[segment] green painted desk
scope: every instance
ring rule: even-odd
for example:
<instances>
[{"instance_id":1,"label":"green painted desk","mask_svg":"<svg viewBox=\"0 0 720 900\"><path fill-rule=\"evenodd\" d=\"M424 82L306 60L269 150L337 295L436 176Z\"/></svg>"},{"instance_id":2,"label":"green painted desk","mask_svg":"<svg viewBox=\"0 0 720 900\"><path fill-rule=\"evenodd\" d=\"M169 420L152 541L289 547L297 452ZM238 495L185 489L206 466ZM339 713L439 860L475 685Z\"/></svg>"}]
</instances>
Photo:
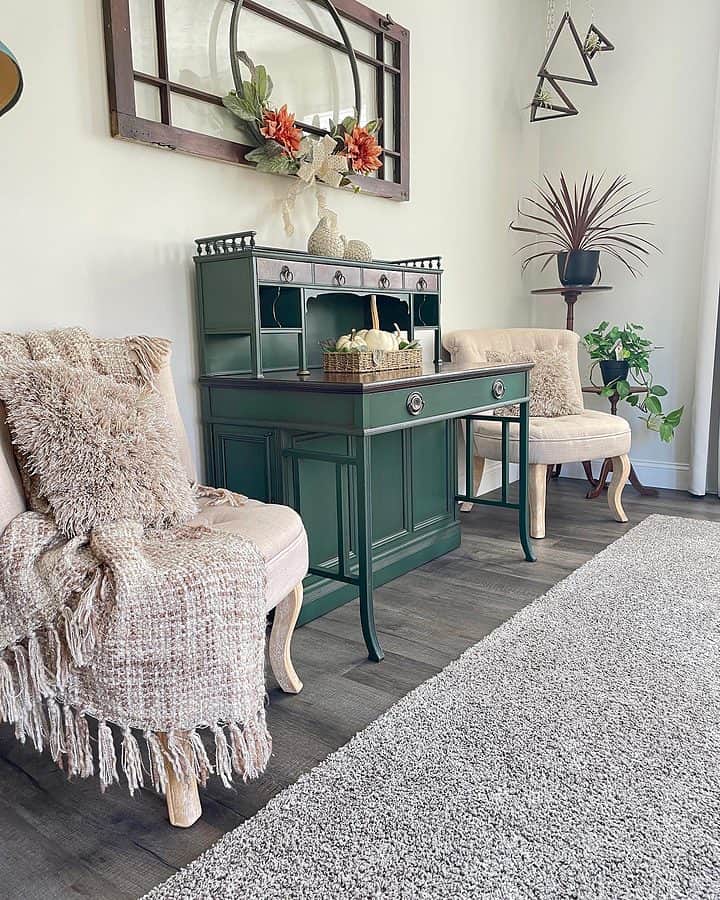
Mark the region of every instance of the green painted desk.
<instances>
[{"instance_id":1,"label":"green painted desk","mask_svg":"<svg viewBox=\"0 0 720 900\"><path fill-rule=\"evenodd\" d=\"M517 509L520 538L527 561L533 561L528 518L529 364L465 369L437 365L421 370L363 375L336 375L316 370L302 377L294 370L265 372L264 378L249 374L207 375L201 378L202 402L208 483L239 491L258 499L288 504L301 514L309 534L311 566L301 624L359 596L362 631L371 660L383 659L374 621L373 588L456 548L460 543L458 501ZM473 420L488 418L494 408L515 403L521 405L518 419L502 419L503 481L501 500L474 497L471 459L468 463L465 493L458 495L457 420L464 420L470 434ZM512 421L520 424L520 477L518 502L509 500L509 429Z\"/></svg>"}]
</instances>

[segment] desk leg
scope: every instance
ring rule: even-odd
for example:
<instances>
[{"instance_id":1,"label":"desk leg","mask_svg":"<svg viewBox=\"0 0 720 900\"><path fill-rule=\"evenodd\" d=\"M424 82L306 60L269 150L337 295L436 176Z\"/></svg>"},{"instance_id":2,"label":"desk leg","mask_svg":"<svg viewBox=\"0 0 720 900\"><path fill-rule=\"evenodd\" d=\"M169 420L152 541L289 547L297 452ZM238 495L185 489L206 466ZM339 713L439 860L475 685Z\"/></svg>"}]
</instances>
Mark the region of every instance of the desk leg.
<instances>
[{"instance_id":1,"label":"desk leg","mask_svg":"<svg viewBox=\"0 0 720 900\"><path fill-rule=\"evenodd\" d=\"M357 535L359 574L359 599L362 630L370 660L378 662L384 658L384 652L380 646L376 631L374 616L373 589L372 526L372 503L370 478L371 468L371 437L359 436L354 439L356 450L358 528Z\"/></svg>"},{"instance_id":2,"label":"desk leg","mask_svg":"<svg viewBox=\"0 0 720 900\"><path fill-rule=\"evenodd\" d=\"M524 551L526 560L530 562L536 561L533 549L530 533L529 508L529 493L528 489L529 477L529 401L520 404L519 449L519 465L520 469L519 490L519 522L521 543Z\"/></svg>"}]
</instances>

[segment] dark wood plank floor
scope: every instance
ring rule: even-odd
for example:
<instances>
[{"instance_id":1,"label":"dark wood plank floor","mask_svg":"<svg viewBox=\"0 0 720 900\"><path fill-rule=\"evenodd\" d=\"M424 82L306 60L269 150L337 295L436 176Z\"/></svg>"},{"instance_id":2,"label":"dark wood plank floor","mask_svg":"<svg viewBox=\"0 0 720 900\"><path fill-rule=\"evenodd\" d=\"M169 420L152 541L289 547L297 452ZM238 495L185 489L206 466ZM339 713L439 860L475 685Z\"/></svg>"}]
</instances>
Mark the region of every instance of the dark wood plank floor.
<instances>
[{"instance_id":1,"label":"dark wood plank floor","mask_svg":"<svg viewBox=\"0 0 720 900\"><path fill-rule=\"evenodd\" d=\"M537 544L539 561L533 566L522 561L516 537L515 518L511 512L477 509L464 517L464 537L461 549L376 591L378 627L387 656L380 666L366 661L354 603L300 630L294 640L294 659L306 688L297 698L284 695L270 682L269 724L274 738L274 756L265 776L257 782L227 792L215 781L203 794L204 818L189 831L173 830L166 821L164 801L147 790L132 800L121 787L100 796L95 781L70 785L46 757L16 743L8 726L0 727L0 897L22 900L87 897L96 900L138 897L197 856L220 837L260 809L274 795L345 742L394 703L627 530L611 521L604 501L586 502L582 482L561 480L549 488L548 539ZM663 492L658 499L642 499L628 488L626 506L633 525L653 513L720 520L720 502L715 498L698 500L681 493Z\"/></svg>"}]
</instances>

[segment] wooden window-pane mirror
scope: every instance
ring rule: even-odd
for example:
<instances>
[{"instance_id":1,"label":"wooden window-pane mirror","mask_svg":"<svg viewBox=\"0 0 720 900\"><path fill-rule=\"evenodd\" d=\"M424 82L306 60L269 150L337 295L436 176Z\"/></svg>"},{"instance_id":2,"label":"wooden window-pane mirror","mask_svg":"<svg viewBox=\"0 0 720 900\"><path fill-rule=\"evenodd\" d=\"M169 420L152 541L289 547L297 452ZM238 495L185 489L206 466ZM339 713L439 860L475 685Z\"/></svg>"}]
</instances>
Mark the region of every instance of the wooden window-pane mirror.
<instances>
[{"instance_id":1,"label":"wooden window-pane mirror","mask_svg":"<svg viewBox=\"0 0 720 900\"><path fill-rule=\"evenodd\" d=\"M104 0L113 135L240 164L250 149L240 121L222 106L221 98L234 88L229 52L233 0ZM350 59L327 5L319 0L245 0L238 22L238 46L269 70L275 84L272 101L276 106L286 103L301 124L323 128L354 113L355 95ZM341 18L356 55L362 102L360 120L384 119L379 139L384 148L383 165L375 177L357 177L357 182L368 192L396 199L409 198L409 35L407 30L355 0L338 0L333 4Z\"/></svg>"}]
</instances>

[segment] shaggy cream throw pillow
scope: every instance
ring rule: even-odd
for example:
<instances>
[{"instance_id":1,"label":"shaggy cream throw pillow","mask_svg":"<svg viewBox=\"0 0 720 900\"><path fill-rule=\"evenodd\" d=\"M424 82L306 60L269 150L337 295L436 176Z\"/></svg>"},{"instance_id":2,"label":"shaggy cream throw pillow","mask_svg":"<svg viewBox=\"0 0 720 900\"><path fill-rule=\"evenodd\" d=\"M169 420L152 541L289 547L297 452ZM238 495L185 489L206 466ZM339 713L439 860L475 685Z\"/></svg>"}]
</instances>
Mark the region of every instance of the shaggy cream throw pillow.
<instances>
[{"instance_id":1,"label":"shaggy cream throw pillow","mask_svg":"<svg viewBox=\"0 0 720 900\"><path fill-rule=\"evenodd\" d=\"M530 415L537 417L555 417L580 414L584 411L582 394L573 378L570 355L561 349L551 350L520 350L508 352L488 351L487 362L494 365L502 365L516 363L533 363L534 367L530 373ZM519 416L519 406L515 405L496 410L498 416Z\"/></svg>"},{"instance_id":2,"label":"shaggy cream throw pillow","mask_svg":"<svg viewBox=\"0 0 720 900\"><path fill-rule=\"evenodd\" d=\"M34 508L52 515L60 531L69 536L87 533L96 525L128 518L152 529L186 523L197 512L192 489L180 460L176 433L168 419L163 398L147 386L119 383L113 377L57 360L42 360L9 366L0 377L0 397L6 405L8 423L20 467L33 487L29 497Z\"/></svg>"}]
</instances>

